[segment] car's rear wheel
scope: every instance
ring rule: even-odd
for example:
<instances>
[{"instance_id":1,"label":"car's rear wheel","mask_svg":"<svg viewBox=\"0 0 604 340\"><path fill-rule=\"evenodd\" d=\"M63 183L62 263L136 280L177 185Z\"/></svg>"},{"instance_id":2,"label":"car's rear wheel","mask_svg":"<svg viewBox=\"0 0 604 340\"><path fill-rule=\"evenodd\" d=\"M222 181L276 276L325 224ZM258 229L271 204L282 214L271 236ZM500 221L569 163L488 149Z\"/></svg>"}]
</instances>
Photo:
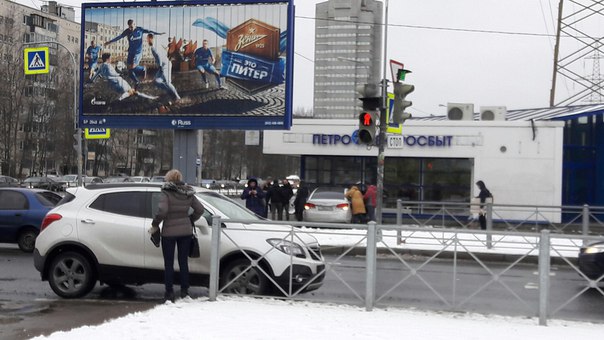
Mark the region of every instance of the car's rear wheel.
<instances>
[{"instance_id":1,"label":"car's rear wheel","mask_svg":"<svg viewBox=\"0 0 604 340\"><path fill-rule=\"evenodd\" d=\"M261 295L267 293L268 284L268 280L264 273L257 267L250 267L251 263L249 259L238 259L226 265L221 277L222 281L222 286L226 286L222 291L223 293L227 293L243 295Z\"/></svg>"},{"instance_id":2,"label":"car's rear wheel","mask_svg":"<svg viewBox=\"0 0 604 340\"><path fill-rule=\"evenodd\" d=\"M49 283L53 291L58 295L64 298L79 298L89 293L94 286L95 282L92 266L89 260L82 255L76 252L66 252L59 254L53 259L49 268L49 273L48 277Z\"/></svg>"},{"instance_id":3,"label":"car's rear wheel","mask_svg":"<svg viewBox=\"0 0 604 340\"><path fill-rule=\"evenodd\" d=\"M30 228L24 230L20 232L17 241L17 243L19 247L22 251L30 253L34 251L35 245L35 241L38 234L38 232L34 229Z\"/></svg>"}]
</instances>

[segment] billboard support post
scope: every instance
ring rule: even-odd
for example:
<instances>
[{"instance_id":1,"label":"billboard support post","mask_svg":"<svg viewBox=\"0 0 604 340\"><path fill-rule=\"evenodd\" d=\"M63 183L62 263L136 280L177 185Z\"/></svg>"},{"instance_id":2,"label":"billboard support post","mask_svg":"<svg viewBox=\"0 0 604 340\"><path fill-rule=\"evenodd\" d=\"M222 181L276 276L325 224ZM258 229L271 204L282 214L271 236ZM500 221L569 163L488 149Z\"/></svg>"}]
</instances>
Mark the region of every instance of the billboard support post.
<instances>
[{"instance_id":1,"label":"billboard support post","mask_svg":"<svg viewBox=\"0 0 604 340\"><path fill-rule=\"evenodd\" d=\"M188 184L192 184L197 182L197 171L196 160L199 153L198 146L198 139L199 135L197 130L181 130L174 130L173 157L172 168L180 170L183 176L183 181Z\"/></svg>"},{"instance_id":2,"label":"billboard support post","mask_svg":"<svg viewBox=\"0 0 604 340\"><path fill-rule=\"evenodd\" d=\"M55 44L65 49L69 55L73 63L73 99L74 121L74 127L76 131L76 135L77 163L78 174L77 178L77 185L82 187L82 167L83 163L82 146L82 131L79 125L77 102L77 97L78 93L77 88L77 83L78 65L72 52L64 45L58 42L54 41L42 41L38 42L26 42L22 45Z\"/></svg>"}]
</instances>

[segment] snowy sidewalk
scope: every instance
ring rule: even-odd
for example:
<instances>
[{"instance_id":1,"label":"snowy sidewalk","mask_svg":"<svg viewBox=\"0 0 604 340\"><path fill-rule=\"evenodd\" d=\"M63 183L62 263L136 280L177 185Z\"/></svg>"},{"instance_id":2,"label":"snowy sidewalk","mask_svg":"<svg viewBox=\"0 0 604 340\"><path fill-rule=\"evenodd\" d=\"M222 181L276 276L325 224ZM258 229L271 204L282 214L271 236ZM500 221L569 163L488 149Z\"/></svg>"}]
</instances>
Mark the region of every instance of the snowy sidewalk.
<instances>
[{"instance_id":1,"label":"snowy sidewalk","mask_svg":"<svg viewBox=\"0 0 604 340\"><path fill-rule=\"evenodd\" d=\"M193 300L179 300L175 303L162 304L149 311L136 313L95 326L85 326L66 332L56 332L47 337L37 337L33 339L89 340L112 339L128 340L133 339L157 340L174 339L328 339L424 339L439 340L462 339L467 340L487 338L491 340L530 339L566 340L571 339L598 339L604 332L604 324L595 324L554 320L550 320L547 327L539 326L537 318L520 318L444 312L440 313L397 309L376 309L370 313L358 307L301 302L290 302L277 300L239 297L221 297L215 302L210 302L205 298Z\"/></svg>"}]
</instances>

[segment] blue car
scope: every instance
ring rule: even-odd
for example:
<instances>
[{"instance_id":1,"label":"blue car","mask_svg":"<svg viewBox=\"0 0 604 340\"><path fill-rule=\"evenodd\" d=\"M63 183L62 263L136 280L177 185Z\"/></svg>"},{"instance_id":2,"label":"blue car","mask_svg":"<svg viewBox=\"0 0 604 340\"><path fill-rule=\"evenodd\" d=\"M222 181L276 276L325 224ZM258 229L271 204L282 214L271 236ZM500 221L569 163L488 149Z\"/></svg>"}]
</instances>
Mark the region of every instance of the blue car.
<instances>
[{"instance_id":1,"label":"blue car","mask_svg":"<svg viewBox=\"0 0 604 340\"><path fill-rule=\"evenodd\" d=\"M20 249L25 252L33 252L35 245L35 240L40 230L40 226L47 212L55 206L60 201L62 197L54 192L46 190L21 188L0 188L0 243L17 243Z\"/></svg>"}]
</instances>

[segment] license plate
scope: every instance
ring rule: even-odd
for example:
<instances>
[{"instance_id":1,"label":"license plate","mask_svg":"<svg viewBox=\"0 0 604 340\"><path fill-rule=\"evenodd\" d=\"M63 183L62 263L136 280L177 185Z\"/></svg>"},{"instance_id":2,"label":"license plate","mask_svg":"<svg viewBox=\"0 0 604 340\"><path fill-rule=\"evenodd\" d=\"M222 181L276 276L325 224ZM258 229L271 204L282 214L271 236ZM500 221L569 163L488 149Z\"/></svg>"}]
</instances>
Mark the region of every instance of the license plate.
<instances>
[{"instance_id":1,"label":"license plate","mask_svg":"<svg viewBox=\"0 0 604 340\"><path fill-rule=\"evenodd\" d=\"M325 207L319 206L318 209L320 211L331 211L334 209L331 207Z\"/></svg>"}]
</instances>

